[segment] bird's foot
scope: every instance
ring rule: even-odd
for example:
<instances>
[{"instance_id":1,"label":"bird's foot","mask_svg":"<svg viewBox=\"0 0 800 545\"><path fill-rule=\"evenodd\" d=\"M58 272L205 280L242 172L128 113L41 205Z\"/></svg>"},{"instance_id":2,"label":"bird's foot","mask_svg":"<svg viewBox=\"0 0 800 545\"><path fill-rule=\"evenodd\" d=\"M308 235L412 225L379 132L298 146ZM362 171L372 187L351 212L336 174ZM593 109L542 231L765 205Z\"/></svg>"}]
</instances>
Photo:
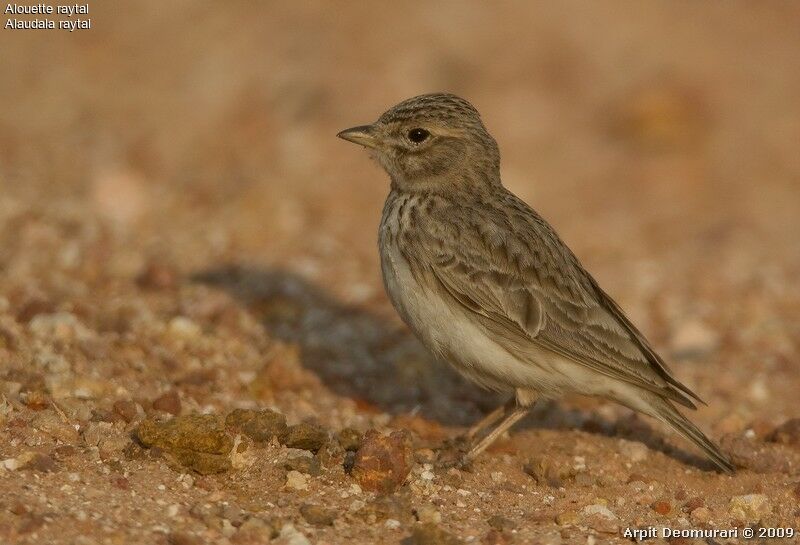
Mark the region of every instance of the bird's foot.
<instances>
[{"instance_id":1,"label":"bird's foot","mask_svg":"<svg viewBox=\"0 0 800 545\"><path fill-rule=\"evenodd\" d=\"M472 442L465 436L459 436L447 440L438 451L436 466L443 469L455 468L463 470L470 470L472 461L468 454L470 450Z\"/></svg>"}]
</instances>

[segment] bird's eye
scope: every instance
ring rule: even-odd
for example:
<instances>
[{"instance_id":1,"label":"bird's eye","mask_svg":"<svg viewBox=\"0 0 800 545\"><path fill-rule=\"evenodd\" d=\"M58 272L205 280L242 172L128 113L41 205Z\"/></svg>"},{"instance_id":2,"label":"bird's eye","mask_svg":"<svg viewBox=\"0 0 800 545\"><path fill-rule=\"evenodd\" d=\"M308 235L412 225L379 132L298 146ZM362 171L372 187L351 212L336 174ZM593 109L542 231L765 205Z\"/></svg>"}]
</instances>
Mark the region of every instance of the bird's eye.
<instances>
[{"instance_id":1,"label":"bird's eye","mask_svg":"<svg viewBox=\"0 0 800 545\"><path fill-rule=\"evenodd\" d=\"M408 134L408 139L412 142L418 144L426 140L431 134L426 130L421 128L415 128L410 130Z\"/></svg>"}]
</instances>

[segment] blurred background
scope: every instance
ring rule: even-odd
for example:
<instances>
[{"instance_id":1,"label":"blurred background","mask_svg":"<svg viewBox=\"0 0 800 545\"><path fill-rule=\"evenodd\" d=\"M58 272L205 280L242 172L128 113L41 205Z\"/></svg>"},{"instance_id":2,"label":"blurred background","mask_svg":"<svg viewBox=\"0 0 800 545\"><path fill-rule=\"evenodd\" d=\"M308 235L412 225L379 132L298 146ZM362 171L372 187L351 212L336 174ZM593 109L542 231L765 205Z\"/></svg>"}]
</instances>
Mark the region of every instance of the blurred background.
<instances>
[{"instance_id":1,"label":"blurred background","mask_svg":"<svg viewBox=\"0 0 800 545\"><path fill-rule=\"evenodd\" d=\"M492 510L518 525L522 543L568 543L588 526L601 533L653 523L654 511L696 526L712 518L724 527L742 526L747 519L775 527L797 519L800 432L800 59L800 3L788 1L336 2L90 1L91 31L0 30L0 461L0 542L229 543L247 516L282 517L329 543L370 543L407 535L424 513L461 535L491 543ZM531 419L480 461L474 473L421 473L436 447L499 402L434 362L399 320L383 292L376 243L378 223L389 180L361 149L334 137L343 128L370 122L403 98L434 91L451 91L472 101L501 147L503 182L550 221L590 271L642 329L681 379L709 403L691 417L746 469L730 478L703 471L663 433L619 406L585 398L540 404ZM417 451L412 475L374 526L351 496L355 483L337 463L321 479L301 476L298 490L289 490L285 447L246 451L252 465L217 478L177 474L131 441L130 434L143 415L226 413L238 407L272 407L294 423L311 419L331 434L345 427L412 430ZM318 530L303 522L296 508L313 497L342 514L333 526ZM610 509L618 522L588 516ZM25 463L50 475L31 479ZM541 477L545 459L558 478ZM446 499L426 508L434 490ZM204 517L210 503L222 514ZM175 531L204 536L196 542Z\"/></svg>"},{"instance_id":2,"label":"blurred background","mask_svg":"<svg viewBox=\"0 0 800 545\"><path fill-rule=\"evenodd\" d=\"M189 314L210 336L219 335L218 315L189 305L223 291L267 326L264 337L299 345L305 365L322 378L322 384L372 406L401 411L428 408L445 423L467 423L491 403L432 398L442 382L468 388L446 372L428 371L427 357L403 329L382 292L375 235L389 181L361 150L334 137L338 130L371 121L397 101L425 92L450 91L473 101L501 146L503 182L549 219L599 280L678 368L678 375L713 403L703 417L716 422L734 409L742 423L788 415L799 384L800 290L800 152L800 6L793 2L403 2L141 2L92 2L90 31L0 31L0 271L5 311L21 324L44 311L65 310L99 331L117 328L118 342L144 343L135 333L142 322ZM167 375L141 373L135 379L154 388L174 380ZM434 377L430 393L420 377Z\"/></svg>"}]
</instances>

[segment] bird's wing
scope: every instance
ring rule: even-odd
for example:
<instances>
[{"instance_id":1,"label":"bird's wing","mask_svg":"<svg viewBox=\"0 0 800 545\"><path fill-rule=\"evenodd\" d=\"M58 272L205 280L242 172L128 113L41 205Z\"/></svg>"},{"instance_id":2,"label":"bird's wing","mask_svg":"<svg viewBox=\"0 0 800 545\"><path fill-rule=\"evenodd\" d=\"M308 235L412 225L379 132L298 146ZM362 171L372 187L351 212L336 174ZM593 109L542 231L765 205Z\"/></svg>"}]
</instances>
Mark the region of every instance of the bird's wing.
<instances>
[{"instance_id":1,"label":"bird's wing","mask_svg":"<svg viewBox=\"0 0 800 545\"><path fill-rule=\"evenodd\" d=\"M523 202L509 193L504 206L487 209L484 205L465 210L463 206L438 211L440 215L422 229L413 229L418 240L409 240L415 255L409 257L413 270L435 282L458 303L467 315L494 337L503 339L505 347L524 360L532 343L600 373L645 388L691 408L696 407L691 399L701 400L673 377L668 368L618 306L597 284L548 224Z\"/></svg>"}]
</instances>

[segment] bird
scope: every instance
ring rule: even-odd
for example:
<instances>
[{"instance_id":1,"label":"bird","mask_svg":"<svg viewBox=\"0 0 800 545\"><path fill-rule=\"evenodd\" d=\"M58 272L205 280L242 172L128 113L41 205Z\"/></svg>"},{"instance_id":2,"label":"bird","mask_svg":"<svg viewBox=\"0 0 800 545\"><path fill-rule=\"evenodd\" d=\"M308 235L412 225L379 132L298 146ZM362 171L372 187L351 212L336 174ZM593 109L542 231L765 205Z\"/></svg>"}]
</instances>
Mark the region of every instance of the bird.
<instances>
[{"instance_id":1,"label":"bird","mask_svg":"<svg viewBox=\"0 0 800 545\"><path fill-rule=\"evenodd\" d=\"M580 394L610 400L666 423L697 447L722 471L731 473L735 468L714 442L676 408L675 404L694 410L703 400L680 381L615 301L598 284L546 220L501 183L499 146L486 128L476 107L455 94L439 92L411 97L390 108L373 123L342 130L336 136L364 147L389 176L390 190L383 208L378 237L382 277L390 301L409 328L438 359L445 360L466 378L487 389L510 394L509 400L466 431L467 450L459 461L469 465L497 439L526 414L538 399L555 399L565 394Z\"/></svg>"}]
</instances>

